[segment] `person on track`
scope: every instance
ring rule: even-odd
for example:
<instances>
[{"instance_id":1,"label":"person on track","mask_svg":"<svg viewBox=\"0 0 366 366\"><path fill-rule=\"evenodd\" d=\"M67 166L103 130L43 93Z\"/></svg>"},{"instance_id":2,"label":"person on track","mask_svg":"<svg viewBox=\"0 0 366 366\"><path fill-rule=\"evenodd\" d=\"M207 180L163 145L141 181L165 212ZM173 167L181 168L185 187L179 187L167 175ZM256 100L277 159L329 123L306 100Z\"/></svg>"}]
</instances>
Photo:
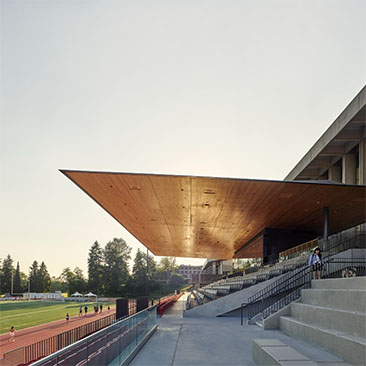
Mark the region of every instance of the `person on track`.
<instances>
[{"instance_id":1,"label":"person on track","mask_svg":"<svg viewBox=\"0 0 366 366\"><path fill-rule=\"evenodd\" d=\"M102 303L101 305L100 303L100 313L102 313L103 307Z\"/></svg>"},{"instance_id":2,"label":"person on track","mask_svg":"<svg viewBox=\"0 0 366 366\"><path fill-rule=\"evenodd\" d=\"M9 334L10 335L9 342L15 342L15 330L14 326L11 326Z\"/></svg>"},{"instance_id":3,"label":"person on track","mask_svg":"<svg viewBox=\"0 0 366 366\"><path fill-rule=\"evenodd\" d=\"M66 315L66 321L68 324L69 320L70 317L68 312Z\"/></svg>"},{"instance_id":4,"label":"person on track","mask_svg":"<svg viewBox=\"0 0 366 366\"><path fill-rule=\"evenodd\" d=\"M82 306L80 306L79 311L79 316L82 316L82 311L83 313Z\"/></svg>"},{"instance_id":5,"label":"person on track","mask_svg":"<svg viewBox=\"0 0 366 366\"><path fill-rule=\"evenodd\" d=\"M85 316L87 316L88 308L87 304L86 306L85 304L84 310Z\"/></svg>"}]
</instances>

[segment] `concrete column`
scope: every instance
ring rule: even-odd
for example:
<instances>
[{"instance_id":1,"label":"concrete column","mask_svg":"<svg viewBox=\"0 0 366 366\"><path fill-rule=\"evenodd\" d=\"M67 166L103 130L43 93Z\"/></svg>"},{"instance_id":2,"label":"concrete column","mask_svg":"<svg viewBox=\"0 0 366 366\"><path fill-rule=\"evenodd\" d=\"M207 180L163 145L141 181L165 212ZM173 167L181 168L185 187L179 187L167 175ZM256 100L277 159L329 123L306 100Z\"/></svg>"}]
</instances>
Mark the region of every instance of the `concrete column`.
<instances>
[{"instance_id":1,"label":"concrete column","mask_svg":"<svg viewBox=\"0 0 366 366\"><path fill-rule=\"evenodd\" d=\"M331 181L338 182L342 182L342 171L341 166L337 165L334 165L330 167L328 171L328 179Z\"/></svg>"},{"instance_id":2,"label":"concrete column","mask_svg":"<svg viewBox=\"0 0 366 366\"><path fill-rule=\"evenodd\" d=\"M328 240L328 236L329 220L329 209L328 207L324 207L323 210L324 219L323 226L323 238L326 240Z\"/></svg>"},{"instance_id":3,"label":"concrete column","mask_svg":"<svg viewBox=\"0 0 366 366\"><path fill-rule=\"evenodd\" d=\"M342 159L342 183L347 184L356 184L356 155L351 153L344 155Z\"/></svg>"},{"instance_id":4,"label":"concrete column","mask_svg":"<svg viewBox=\"0 0 366 366\"><path fill-rule=\"evenodd\" d=\"M219 263L219 273L217 274L222 275L223 273L223 263L221 260Z\"/></svg>"},{"instance_id":5,"label":"concrete column","mask_svg":"<svg viewBox=\"0 0 366 366\"><path fill-rule=\"evenodd\" d=\"M366 185L366 138L364 138L364 139L360 141L359 148L359 168L360 180L360 184Z\"/></svg>"}]
</instances>

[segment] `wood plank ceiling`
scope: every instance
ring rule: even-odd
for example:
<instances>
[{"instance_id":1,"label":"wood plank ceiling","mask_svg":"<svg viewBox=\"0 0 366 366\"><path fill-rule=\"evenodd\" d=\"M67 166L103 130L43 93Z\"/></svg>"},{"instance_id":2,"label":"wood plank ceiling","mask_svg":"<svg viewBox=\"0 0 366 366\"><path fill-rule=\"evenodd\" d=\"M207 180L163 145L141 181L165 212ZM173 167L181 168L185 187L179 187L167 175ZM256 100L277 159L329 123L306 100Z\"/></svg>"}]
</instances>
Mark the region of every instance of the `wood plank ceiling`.
<instances>
[{"instance_id":1,"label":"wood plank ceiling","mask_svg":"<svg viewBox=\"0 0 366 366\"><path fill-rule=\"evenodd\" d=\"M234 257L234 252L265 228L295 229L315 231L321 235L323 224L323 206L330 207L330 221L329 232L334 233L365 222L366 187L318 183L274 181L221 178L143 174L95 172L62 170L62 172L101 206L154 254L161 256L216 258L228 259Z\"/></svg>"}]
</instances>

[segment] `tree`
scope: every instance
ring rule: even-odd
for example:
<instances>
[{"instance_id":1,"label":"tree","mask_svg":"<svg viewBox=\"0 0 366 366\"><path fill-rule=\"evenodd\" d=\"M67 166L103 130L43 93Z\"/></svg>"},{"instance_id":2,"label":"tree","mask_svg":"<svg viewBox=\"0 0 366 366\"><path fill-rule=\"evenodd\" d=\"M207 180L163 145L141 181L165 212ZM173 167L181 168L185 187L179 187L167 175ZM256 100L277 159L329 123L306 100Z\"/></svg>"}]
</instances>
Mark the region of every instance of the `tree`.
<instances>
[{"instance_id":1,"label":"tree","mask_svg":"<svg viewBox=\"0 0 366 366\"><path fill-rule=\"evenodd\" d=\"M20 269L19 262L17 262L17 264L15 272L13 279L13 292L14 294L18 294L23 292Z\"/></svg>"},{"instance_id":2,"label":"tree","mask_svg":"<svg viewBox=\"0 0 366 366\"><path fill-rule=\"evenodd\" d=\"M84 276L82 271L79 267L75 267L74 271L73 271L68 267L61 272L60 278L61 280L66 283L66 285L67 291L69 296L76 292L80 292L81 293L85 292L87 286L87 282Z\"/></svg>"},{"instance_id":3,"label":"tree","mask_svg":"<svg viewBox=\"0 0 366 366\"><path fill-rule=\"evenodd\" d=\"M156 267L156 263L152 255L148 256L148 261L147 258L147 254L138 249L134 261L133 269L132 274L132 279L130 287L131 287L133 292L135 296L146 294L146 291L153 290L156 286L155 281ZM146 276L147 270L147 261L148 263L148 276ZM148 281L148 286L146 285Z\"/></svg>"},{"instance_id":4,"label":"tree","mask_svg":"<svg viewBox=\"0 0 366 366\"><path fill-rule=\"evenodd\" d=\"M3 261L2 263L1 272L1 293L10 293L11 291L11 285L14 268L13 265L13 260L9 254Z\"/></svg>"},{"instance_id":5,"label":"tree","mask_svg":"<svg viewBox=\"0 0 366 366\"><path fill-rule=\"evenodd\" d=\"M108 242L105 247L104 252L104 258L105 268L103 281L104 281L105 294L111 296L122 296L129 277L128 266L128 261L131 257L130 258L131 249L123 239L114 238L113 240Z\"/></svg>"},{"instance_id":6,"label":"tree","mask_svg":"<svg viewBox=\"0 0 366 366\"><path fill-rule=\"evenodd\" d=\"M75 267L74 270L74 276L75 274L74 281L74 286L79 290L75 290L78 291L81 293L85 293L87 289L87 281L84 276L82 269L78 268L80 267Z\"/></svg>"},{"instance_id":7,"label":"tree","mask_svg":"<svg viewBox=\"0 0 366 366\"><path fill-rule=\"evenodd\" d=\"M40 276L38 262L35 260L34 260L30 268L29 272L30 290L31 292L35 292L37 293L42 292L43 288L43 286L42 281Z\"/></svg>"},{"instance_id":8,"label":"tree","mask_svg":"<svg viewBox=\"0 0 366 366\"><path fill-rule=\"evenodd\" d=\"M179 275L180 274L173 273L170 278L169 281L169 286L170 286L172 290L177 290L183 287L183 286L185 282L183 276Z\"/></svg>"},{"instance_id":9,"label":"tree","mask_svg":"<svg viewBox=\"0 0 366 366\"><path fill-rule=\"evenodd\" d=\"M66 291L67 291L69 296L71 296L71 294L77 291L74 287L74 281L75 275L71 270L69 267L66 267L62 272L60 276L61 281L66 284Z\"/></svg>"},{"instance_id":10,"label":"tree","mask_svg":"<svg viewBox=\"0 0 366 366\"><path fill-rule=\"evenodd\" d=\"M21 271L20 273L21 283L21 292L27 292L28 290L28 277L25 273Z\"/></svg>"},{"instance_id":11,"label":"tree","mask_svg":"<svg viewBox=\"0 0 366 366\"><path fill-rule=\"evenodd\" d=\"M51 279L46 266L44 262L42 261L41 265L40 265L38 274L40 283L41 283L41 292L49 292L50 290Z\"/></svg>"},{"instance_id":12,"label":"tree","mask_svg":"<svg viewBox=\"0 0 366 366\"><path fill-rule=\"evenodd\" d=\"M176 263L176 258L174 257L165 257L161 259L159 265L159 269L164 272L175 273L177 272L178 267Z\"/></svg>"},{"instance_id":13,"label":"tree","mask_svg":"<svg viewBox=\"0 0 366 366\"><path fill-rule=\"evenodd\" d=\"M139 248L134 259L134 263L132 273L133 285L136 289L140 289L140 290L144 288L146 283L146 258L144 258L143 253Z\"/></svg>"},{"instance_id":14,"label":"tree","mask_svg":"<svg viewBox=\"0 0 366 366\"><path fill-rule=\"evenodd\" d=\"M57 291L66 292L67 290L66 283L59 278L61 277L57 277L53 276L51 278L50 291L53 292Z\"/></svg>"},{"instance_id":15,"label":"tree","mask_svg":"<svg viewBox=\"0 0 366 366\"><path fill-rule=\"evenodd\" d=\"M88 264L88 284L89 290L98 294L102 293L103 289L103 250L96 240L89 251Z\"/></svg>"}]
</instances>

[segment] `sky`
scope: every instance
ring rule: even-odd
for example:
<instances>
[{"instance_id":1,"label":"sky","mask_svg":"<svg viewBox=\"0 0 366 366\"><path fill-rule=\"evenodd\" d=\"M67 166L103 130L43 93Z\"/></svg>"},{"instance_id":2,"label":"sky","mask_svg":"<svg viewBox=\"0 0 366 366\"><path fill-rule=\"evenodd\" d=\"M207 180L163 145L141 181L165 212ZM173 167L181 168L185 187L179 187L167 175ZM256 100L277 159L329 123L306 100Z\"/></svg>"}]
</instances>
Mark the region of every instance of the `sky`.
<instances>
[{"instance_id":1,"label":"sky","mask_svg":"<svg viewBox=\"0 0 366 366\"><path fill-rule=\"evenodd\" d=\"M41 0L35 1L1 0L0 13L0 259L9 253L25 273L33 260L45 261L51 275L59 276L63 268L79 266L86 272L88 250L96 239L102 245L115 237L123 237L133 249L132 256L144 246L62 174L58 169L70 169L274 179L283 179L360 90L366 81L365 22L366 2L350 0L251 0L171 0L167 1L151 0L114 1L106 0ZM202 264L204 259L177 258L178 263Z\"/></svg>"}]
</instances>

